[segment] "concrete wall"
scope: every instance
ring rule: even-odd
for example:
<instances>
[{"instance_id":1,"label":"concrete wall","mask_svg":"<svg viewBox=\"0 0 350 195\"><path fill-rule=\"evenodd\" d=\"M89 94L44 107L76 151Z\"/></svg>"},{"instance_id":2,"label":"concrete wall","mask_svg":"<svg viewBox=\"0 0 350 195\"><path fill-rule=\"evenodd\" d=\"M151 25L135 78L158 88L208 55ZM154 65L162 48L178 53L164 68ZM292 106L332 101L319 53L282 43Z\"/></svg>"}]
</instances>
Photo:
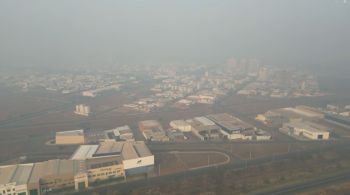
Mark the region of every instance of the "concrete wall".
<instances>
[{"instance_id":1,"label":"concrete wall","mask_svg":"<svg viewBox=\"0 0 350 195\"><path fill-rule=\"evenodd\" d=\"M152 171L153 169L154 171L154 166L143 166L145 167L140 167L131 169L125 170L125 175L128 176L135 175L146 174Z\"/></svg>"},{"instance_id":2,"label":"concrete wall","mask_svg":"<svg viewBox=\"0 0 350 195\"><path fill-rule=\"evenodd\" d=\"M304 130L303 135L306 137L310 139L317 140L319 135L322 135L323 136L322 140L326 140L329 139L329 132L313 132L305 131Z\"/></svg>"},{"instance_id":3,"label":"concrete wall","mask_svg":"<svg viewBox=\"0 0 350 195\"><path fill-rule=\"evenodd\" d=\"M60 175L46 176L42 178L41 177L40 183L41 191L43 191L48 190L48 191L52 190L56 190L69 187L74 187L74 174L72 173L66 173L68 174Z\"/></svg>"},{"instance_id":4,"label":"concrete wall","mask_svg":"<svg viewBox=\"0 0 350 195\"><path fill-rule=\"evenodd\" d=\"M125 175L124 169L122 164L118 164L120 165L115 165L93 169L88 170L87 174L88 178L88 181L91 182L106 180L110 178L124 177Z\"/></svg>"},{"instance_id":5,"label":"concrete wall","mask_svg":"<svg viewBox=\"0 0 350 195\"><path fill-rule=\"evenodd\" d=\"M0 194L13 194L17 193L16 194L25 192L25 193L29 194L28 191L27 186L26 184L22 185L17 185L14 183L9 183L11 184L1 185L0 186ZM5 191L5 193L2 192Z\"/></svg>"},{"instance_id":6,"label":"concrete wall","mask_svg":"<svg viewBox=\"0 0 350 195\"><path fill-rule=\"evenodd\" d=\"M329 139L329 132L317 132L309 131L308 129L294 128L294 130L295 134L299 136L300 135L302 134L303 136L313 140L318 140L318 135L322 135L323 136L322 140L326 140Z\"/></svg>"}]
</instances>

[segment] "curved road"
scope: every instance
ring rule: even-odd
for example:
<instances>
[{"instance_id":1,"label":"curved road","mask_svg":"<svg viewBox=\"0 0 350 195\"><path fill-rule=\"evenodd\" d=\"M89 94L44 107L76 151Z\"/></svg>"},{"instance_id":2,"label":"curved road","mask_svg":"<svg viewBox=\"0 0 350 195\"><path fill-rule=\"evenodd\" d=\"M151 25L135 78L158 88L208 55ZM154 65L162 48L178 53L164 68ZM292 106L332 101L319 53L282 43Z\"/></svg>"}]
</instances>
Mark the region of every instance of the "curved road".
<instances>
[{"instance_id":1,"label":"curved road","mask_svg":"<svg viewBox=\"0 0 350 195\"><path fill-rule=\"evenodd\" d=\"M216 151L171 151L167 153L174 154L204 154L208 154L213 153L222 155L226 157L226 160L222 162L210 164L210 161L207 165L191 168L188 170L195 170L205 168L214 167L227 164L230 163L231 158L230 157L230 156L225 153Z\"/></svg>"}]
</instances>

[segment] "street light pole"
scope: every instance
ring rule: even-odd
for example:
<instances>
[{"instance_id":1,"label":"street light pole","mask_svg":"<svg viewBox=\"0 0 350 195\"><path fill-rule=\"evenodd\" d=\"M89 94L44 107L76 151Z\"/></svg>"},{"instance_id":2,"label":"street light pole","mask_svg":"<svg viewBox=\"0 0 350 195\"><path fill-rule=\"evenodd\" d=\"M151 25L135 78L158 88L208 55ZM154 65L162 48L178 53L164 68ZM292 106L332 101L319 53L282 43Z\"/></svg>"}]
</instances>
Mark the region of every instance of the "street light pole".
<instances>
[{"instance_id":1,"label":"street light pole","mask_svg":"<svg viewBox=\"0 0 350 195\"><path fill-rule=\"evenodd\" d=\"M210 164L210 160L209 153L207 157L208 157L208 168Z\"/></svg>"},{"instance_id":2,"label":"street light pole","mask_svg":"<svg viewBox=\"0 0 350 195\"><path fill-rule=\"evenodd\" d=\"M160 176L161 172L160 173L161 169L161 164L159 164L158 171L158 176Z\"/></svg>"},{"instance_id":3,"label":"street light pole","mask_svg":"<svg viewBox=\"0 0 350 195\"><path fill-rule=\"evenodd\" d=\"M291 145L289 142L288 147L288 153L290 153Z\"/></svg>"}]
</instances>

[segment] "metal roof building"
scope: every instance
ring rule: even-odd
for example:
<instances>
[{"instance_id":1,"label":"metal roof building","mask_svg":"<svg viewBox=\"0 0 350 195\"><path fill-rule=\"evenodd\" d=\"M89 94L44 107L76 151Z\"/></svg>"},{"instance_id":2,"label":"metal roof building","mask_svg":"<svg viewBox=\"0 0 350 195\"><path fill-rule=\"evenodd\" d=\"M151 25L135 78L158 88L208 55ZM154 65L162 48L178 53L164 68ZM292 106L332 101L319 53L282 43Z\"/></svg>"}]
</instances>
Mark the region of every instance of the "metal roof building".
<instances>
[{"instance_id":1,"label":"metal roof building","mask_svg":"<svg viewBox=\"0 0 350 195\"><path fill-rule=\"evenodd\" d=\"M145 142L136 142L134 143L125 143L123 149L122 155L123 159L127 160L137 158L149 156L152 156L152 154L148 148L144 143Z\"/></svg>"},{"instance_id":2,"label":"metal roof building","mask_svg":"<svg viewBox=\"0 0 350 195\"><path fill-rule=\"evenodd\" d=\"M98 145L81 145L75 152L71 158L73 160L82 160L90 158L92 158L96 151L97 151L98 147Z\"/></svg>"},{"instance_id":3,"label":"metal roof building","mask_svg":"<svg viewBox=\"0 0 350 195\"><path fill-rule=\"evenodd\" d=\"M145 138L146 140L157 141L163 142L164 141L169 141L169 138L167 137L165 132L163 128L159 122L155 120L148 120L144 121L140 121L139 124L139 129Z\"/></svg>"},{"instance_id":4,"label":"metal roof building","mask_svg":"<svg viewBox=\"0 0 350 195\"><path fill-rule=\"evenodd\" d=\"M0 195L4 191L8 194L21 194L38 195L62 188L73 187L77 189L82 189L88 187L89 183L101 180L105 180L111 178L125 177L126 174L130 175L135 174L147 173L154 168L154 157L144 142L123 142L107 141L97 145L81 145L69 160L60 160L58 159L35 163L3 166L0 166Z\"/></svg>"},{"instance_id":5,"label":"metal roof building","mask_svg":"<svg viewBox=\"0 0 350 195\"><path fill-rule=\"evenodd\" d=\"M100 145L83 145L78 148L73 155L72 154L71 160L82 160L106 156L113 156L117 155L122 156L123 159L129 159L143 157L148 156L152 156L152 154L144 142L122 142L108 141L104 141L106 142L101 142Z\"/></svg>"},{"instance_id":6,"label":"metal roof building","mask_svg":"<svg viewBox=\"0 0 350 195\"><path fill-rule=\"evenodd\" d=\"M84 135L84 130L82 129L78 130L72 130L66 131L56 132L56 136L80 136Z\"/></svg>"},{"instance_id":7,"label":"metal roof building","mask_svg":"<svg viewBox=\"0 0 350 195\"><path fill-rule=\"evenodd\" d=\"M281 129L281 130L285 131L290 134L294 134L293 135L305 137L309 139L316 140L325 140L329 139L330 133L327 129L326 127L310 122L298 121L293 122L285 123Z\"/></svg>"},{"instance_id":8,"label":"metal roof building","mask_svg":"<svg viewBox=\"0 0 350 195\"><path fill-rule=\"evenodd\" d=\"M60 160L56 159L42 162L27 164L23 164L4 166L0 166L0 193L6 190L6 194L39 194L40 190L48 186L52 189L59 188L61 187L50 181L57 180L61 180L62 185L69 185L74 179L74 175L81 171L85 171L86 170L84 166L81 166L81 162L70 160Z\"/></svg>"},{"instance_id":9,"label":"metal roof building","mask_svg":"<svg viewBox=\"0 0 350 195\"><path fill-rule=\"evenodd\" d=\"M32 170L34 165L35 164L24 164L22 165L14 165L4 166L0 167L0 186L1 184L3 185L9 183L15 183L18 185L26 184L30 179Z\"/></svg>"},{"instance_id":10,"label":"metal roof building","mask_svg":"<svg viewBox=\"0 0 350 195\"><path fill-rule=\"evenodd\" d=\"M193 119L199 122L204 126L212 126L216 124L212 122L212 121L205 117L196 117Z\"/></svg>"},{"instance_id":11,"label":"metal roof building","mask_svg":"<svg viewBox=\"0 0 350 195\"><path fill-rule=\"evenodd\" d=\"M233 116L226 113L222 113L220 114L216 114L208 115L207 117L217 125L219 126L225 131L229 133L239 132L242 131L249 130L253 129L253 126L247 123L246 123L239 119Z\"/></svg>"},{"instance_id":12,"label":"metal roof building","mask_svg":"<svg viewBox=\"0 0 350 195\"><path fill-rule=\"evenodd\" d=\"M74 130L66 131L56 132L56 136L55 138L56 144L83 144L85 141L85 137L84 130L80 129L82 130Z\"/></svg>"},{"instance_id":13,"label":"metal roof building","mask_svg":"<svg viewBox=\"0 0 350 195\"><path fill-rule=\"evenodd\" d=\"M100 143L97 150L96 151L93 155L93 157L103 156L112 155L120 155L122 151L124 144L124 142L115 142L114 140L112 141L107 141Z\"/></svg>"}]
</instances>

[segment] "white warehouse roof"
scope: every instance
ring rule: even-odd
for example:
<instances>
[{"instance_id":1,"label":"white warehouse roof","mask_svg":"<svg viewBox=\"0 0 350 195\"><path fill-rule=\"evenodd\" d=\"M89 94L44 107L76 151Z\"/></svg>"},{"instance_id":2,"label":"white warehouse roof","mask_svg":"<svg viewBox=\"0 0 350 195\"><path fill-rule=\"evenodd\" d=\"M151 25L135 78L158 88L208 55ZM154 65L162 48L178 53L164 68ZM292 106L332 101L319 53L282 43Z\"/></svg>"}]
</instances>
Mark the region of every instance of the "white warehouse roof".
<instances>
[{"instance_id":1,"label":"white warehouse roof","mask_svg":"<svg viewBox=\"0 0 350 195\"><path fill-rule=\"evenodd\" d=\"M88 158L92 158L95 153L97 150L99 146L97 145L81 145L75 152L71 158L73 160L83 160Z\"/></svg>"},{"instance_id":2,"label":"white warehouse roof","mask_svg":"<svg viewBox=\"0 0 350 195\"><path fill-rule=\"evenodd\" d=\"M174 120L169 123L176 125L177 126L189 126L190 124L183 120Z\"/></svg>"},{"instance_id":3,"label":"white warehouse roof","mask_svg":"<svg viewBox=\"0 0 350 195\"><path fill-rule=\"evenodd\" d=\"M310 132L319 133L321 133L328 132L325 127L314 123L308 122L292 122L288 123L288 125L296 128L304 129Z\"/></svg>"},{"instance_id":4,"label":"white warehouse roof","mask_svg":"<svg viewBox=\"0 0 350 195\"><path fill-rule=\"evenodd\" d=\"M99 145L82 145L77 149L73 155L72 154L71 160L83 160L100 156L121 155L124 161L125 160L137 158L149 156L152 156L152 154L144 142L140 141L141 142L123 142L107 141L105 142L104 142Z\"/></svg>"},{"instance_id":5,"label":"white warehouse roof","mask_svg":"<svg viewBox=\"0 0 350 195\"><path fill-rule=\"evenodd\" d=\"M195 119L195 120L201 123L203 124L201 125L208 126L212 126L216 124L207 118L205 117L197 117L193 119Z\"/></svg>"},{"instance_id":6,"label":"white warehouse roof","mask_svg":"<svg viewBox=\"0 0 350 195\"><path fill-rule=\"evenodd\" d=\"M82 129L78 130L72 130L66 131L56 132L56 136L83 136L84 134L84 130Z\"/></svg>"}]
</instances>

